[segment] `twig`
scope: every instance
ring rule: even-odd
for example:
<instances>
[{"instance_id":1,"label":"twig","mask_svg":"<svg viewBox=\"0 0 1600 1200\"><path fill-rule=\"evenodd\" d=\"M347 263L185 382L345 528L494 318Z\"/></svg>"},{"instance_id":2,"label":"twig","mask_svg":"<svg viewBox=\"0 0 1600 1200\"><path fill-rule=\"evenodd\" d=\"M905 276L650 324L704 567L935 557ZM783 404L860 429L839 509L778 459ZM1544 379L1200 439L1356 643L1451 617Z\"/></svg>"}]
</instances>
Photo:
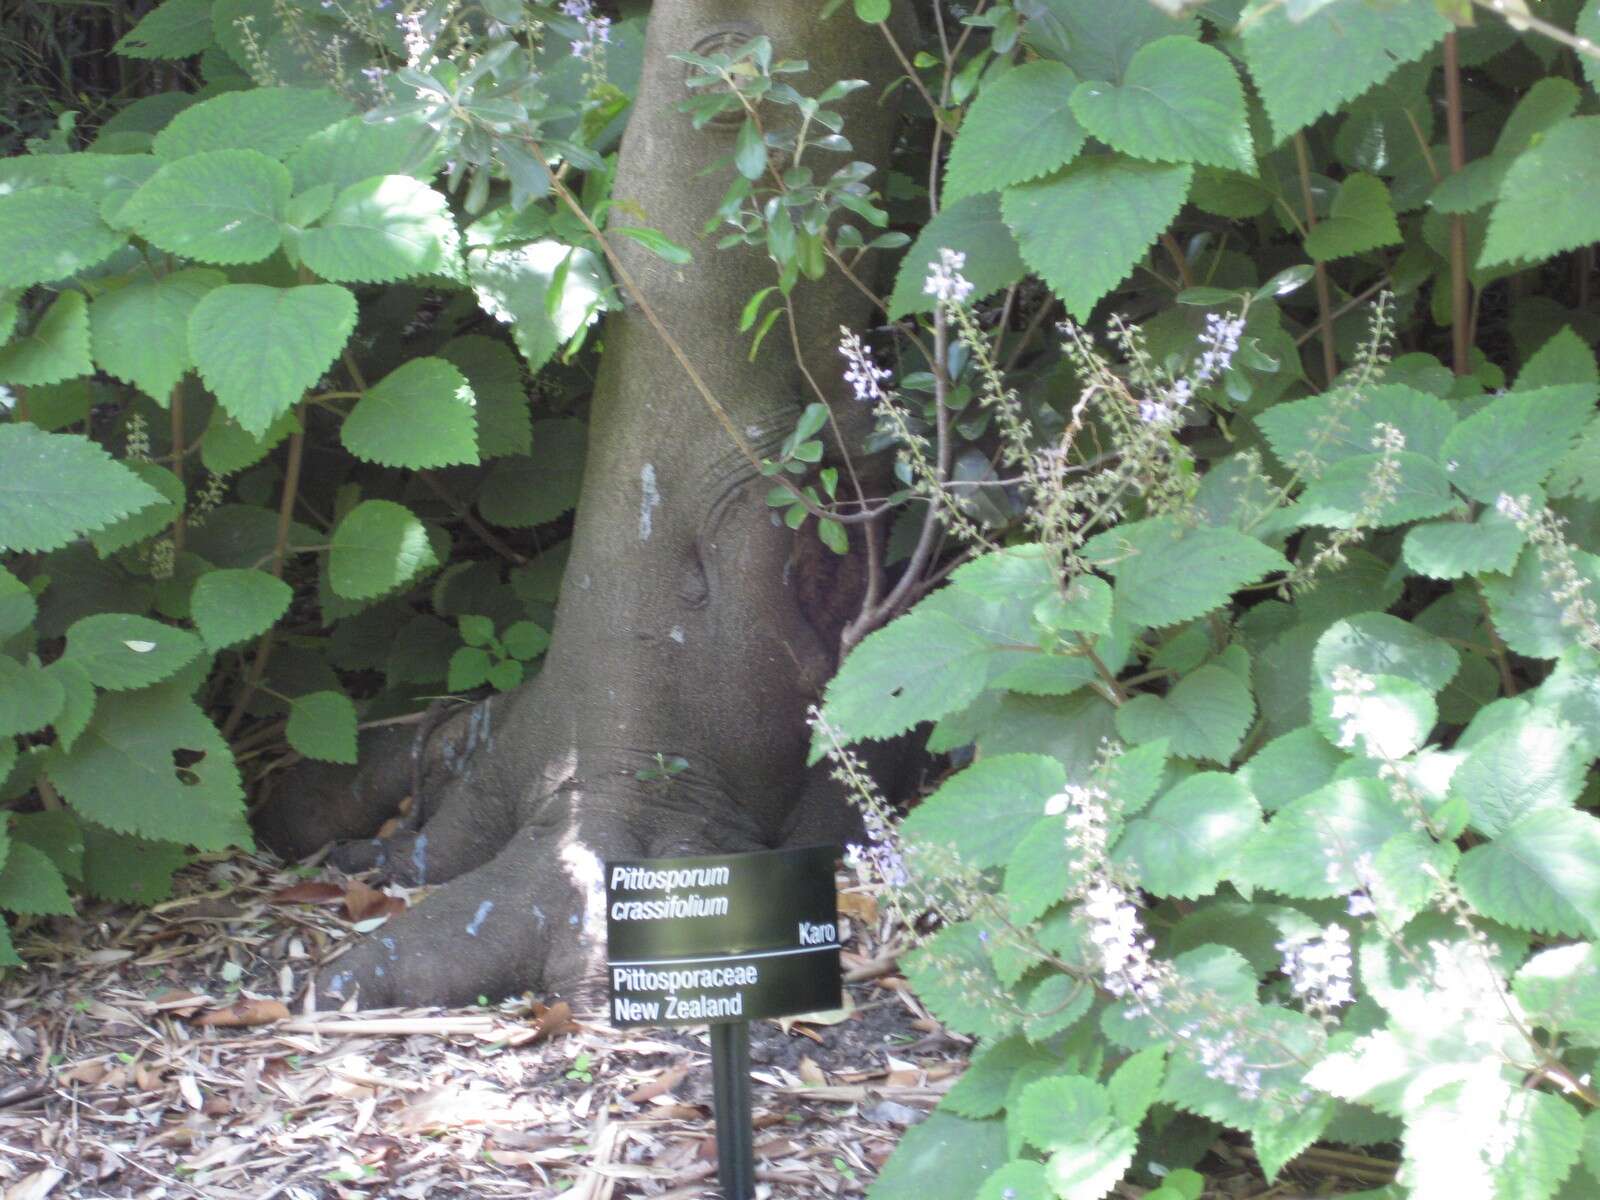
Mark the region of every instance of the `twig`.
<instances>
[{"instance_id":1,"label":"twig","mask_svg":"<svg viewBox=\"0 0 1600 1200\"><path fill-rule=\"evenodd\" d=\"M1319 311L1319 322L1322 339L1323 363L1327 386L1331 386L1337 374L1337 360L1331 312L1332 307L1329 282L1325 263L1317 261L1315 265L1315 277ZM1314 230L1317 224L1310 175L1309 153L1304 132L1295 134L1294 139L1307 231Z\"/></svg>"}]
</instances>

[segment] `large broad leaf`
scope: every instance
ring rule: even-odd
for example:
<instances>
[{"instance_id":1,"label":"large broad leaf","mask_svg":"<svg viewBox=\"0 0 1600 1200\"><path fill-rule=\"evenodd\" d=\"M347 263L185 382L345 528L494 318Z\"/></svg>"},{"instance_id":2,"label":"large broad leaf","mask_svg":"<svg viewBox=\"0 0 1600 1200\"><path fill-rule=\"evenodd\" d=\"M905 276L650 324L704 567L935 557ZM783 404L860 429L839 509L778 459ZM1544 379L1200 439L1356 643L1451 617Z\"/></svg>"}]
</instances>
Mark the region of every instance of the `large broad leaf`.
<instances>
[{"instance_id":1,"label":"large broad leaf","mask_svg":"<svg viewBox=\"0 0 1600 1200\"><path fill-rule=\"evenodd\" d=\"M0 348L0 382L30 387L46 386L91 373L93 369L90 353L90 328L86 300L82 292L66 291L59 295L29 333Z\"/></svg>"},{"instance_id":2,"label":"large broad leaf","mask_svg":"<svg viewBox=\"0 0 1600 1200\"><path fill-rule=\"evenodd\" d=\"M1239 774L1265 812L1274 812L1332 780L1336 772L1347 756L1337 751L1310 726L1300 726L1266 744L1240 768Z\"/></svg>"},{"instance_id":3,"label":"large broad leaf","mask_svg":"<svg viewBox=\"0 0 1600 1200\"><path fill-rule=\"evenodd\" d=\"M468 277L483 309L502 323L510 325L513 339L532 372L545 365L567 341L604 309L608 282L603 268L592 252L552 240L544 240L513 248L472 250L468 260Z\"/></svg>"},{"instance_id":4,"label":"large broad leaf","mask_svg":"<svg viewBox=\"0 0 1600 1200\"><path fill-rule=\"evenodd\" d=\"M1549 1200L1578 1162L1584 1122L1572 1102L1557 1094L1536 1091L1505 1079L1500 1072L1479 1070L1462 1080L1431 1089L1408 1116L1404 1143L1404 1169L1411 1200ZM1581 1186L1576 1195L1591 1194L1588 1186Z\"/></svg>"},{"instance_id":5,"label":"large broad leaf","mask_svg":"<svg viewBox=\"0 0 1600 1200\"><path fill-rule=\"evenodd\" d=\"M1110 1099L1105 1087L1083 1075L1061 1074L1038 1080L1025 1087L1011 1107L1008 1122L1025 1143L1047 1151L1062 1149L1072 1146L1087 1135L1098 1123L1109 1121L1112 1115Z\"/></svg>"},{"instance_id":6,"label":"large broad leaf","mask_svg":"<svg viewBox=\"0 0 1600 1200\"><path fill-rule=\"evenodd\" d=\"M291 87L258 87L223 93L190 107L175 117L155 136L154 151L160 158L172 160L206 152L248 148L277 159L283 159L313 133L351 115L352 105L332 90Z\"/></svg>"},{"instance_id":7,"label":"large broad leaf","mask_svg":"<svg viewBox=\"0 0 1600 1200\"><path fill-rule=\"evenodd\" d=\"M1361 676L1358 687L1337 689L1315 681L1311 700L1314 725L1335 747L1368 757L1398 760L1422 747L1438 720L1438 705L1429 690L1410 679L1391 675Z\"/></svg>"},{"instance_id":8,"label":"large broad leaf","mask_svg":"<svg viewBox=\"0 0 1600 1200\"><path fill-rule=\"evenodd\" d=\"M1003 985L996 971L985 940L989 932L973 920L947 925L932 938L901 960L906 976L918 996L943 1023L956 1031L982 1037L1000 1037L1012 1031L1019 1018L1010 1004L995 1004L995 996L1001 993Z\"/></svg>"},{"instance_id":9,"label":"large broad leaf","mask_svg":"<svg viewBox=\"0 0 1600 1200\"><path fill-rule=\"evenodd\" d=\"M246 431L261 436L311 389L341 352L358 318L355 298L346 288L324 284L277 288L254 284L230 284L211 291L197 303L189 321L189 344L200 374L225 410Z\"/></svg>"},{"instance_id":10,"label":"large broad leaf","mask_svg":"<svg viewBox=\"0 0 1600 1200\"><path fill-rule=\"evenodd\" d=\"M457 275L460 269L457 229L445 198L424 183L405 175L385 175L351 184L342 191L314 228L306 230L299 241L299 252L305 264L324 279L343 282L383 282L429 274Z\"/></svg>"},{"instance_id":11,"label":"large broad leaf","mask_svg":"<svg viewBox=\"0 0 1600 1200\"><path fill-rule=\"evenodd\" d=\"M1450 796L1466 804L1472 826L1488 836L1498 836L1526 815L1544 808L1568 809L1582 792L1591 758L1583 749L1578 732L1550 712L1538 710L1474 743L1468 755L1450 778Z\"/></svg>"},{"instance_id":12,"label":"large broad leaf","mask_svg":"<svg viewBox=\"0 0 1600 1200\"><path fill-rule=\"evenodd\" d=\"M1068 67L1052 61L1035 61L1013 69L985 87L964 118L947 163L943 201L946 205L965 198L1033 179L1061 167L1076 156L1086 137L1068 103L1078 78Z\"/></svg>"},{"instance_id":13,"label":"large broad leaf","mask_svg":"<svg viewBox=\"0 0 1600 1200\"><path fill-rule=\"evenodd\" d=\"M1454 504L1446 468L1432 458L1404 450L1394 453L1391 469L1380 452L1348 458L1336 463L1305 488L1291 513L1297 524L1346 529L1359 527L1385 528L1447 513ZM1395 480L1385 488L1382 480L1392 468Z\"/></svg>"},{"instance_id":14,"label":"large broad leaf","mask_svg":"<svg viewBox=\"0 0 1600 1200\"><path fill-rule=\"evenodd\" d=\"M1514 993L1532 1023L1592 1048L1600 1045L1600 953L1593 942L1556 947L1536 954L1518 970L1513 983Z\"/></svg>"},{"instance_id":15,"label":"large broad leaf","mask_svg":"<svg viewBox=\"0 0 1600 1200\"><path fill-rule=\"evenodd\" d=\"M82 618L69 628L63 659L78 666L101 688L120 691L143 688L170 677L199 656L203 648L199 638L185 630L130 613L103 613Z\"/></svg>"},{"instance_id":16,"label":"large broad leaf","mask_svg":"<svg viewBox=\"0 0 1600 1200\"><path fill-rule=\"evenodd\" d=\"M77 435L46 433L28 423L0 424L0 549L28 552L51 550L65 545L82 533L104 527L125 516L162 500L161 495L88 439Z\"/></svg>"},{"instance_id":17,"label":"large broad leaf","mask_svg":"<svg viewBox=\"0 0 1600 1200\"><path fill-rule=\"evenodd\" d=\"M1289 567L1283 555L1235 529L1188 527L1171 518L1154 518L1121 526L1096 537L1085 547L1084 556L1115 579L1115 598L1120 615L1138 626L1165 627L1200 616L1224 604L1240 588Z\"/></svg>"},{"instance_id":18,"label":"large broad leaf","mask_svg":"<svg viewBox=\"0 0 1600 1200\"><path fill-rule=\"evenodd\" d=\"M1066 785L1067 775L1059 762L1043 755L1009 754L985 757L949 779L908 816L901 829L907 843L942 847L957 854L967 865L983 868L1003 865L1044 812L1046 802Z\"/></svg>"},{"instance_id":19,"label":"large broad leaf","mask_svg":"<svg viewBox=\"0 0 1600 1200\"><path fill-rule=\"evenodd\" d=\"M1570 119L1545 132L1539 141L1521 154L1508 170L1491 216L1479 263L1480 267L1521 260L1540 260L1600 239L1600 212L1589 200L1600 185L1600 117L1587 116Z\"/></svg>"},{"instance_id":20,"label":"large broad leaf","mask_svg":"<svg viewBox=\"0 0 1600 1200\"><path fill-rule=\"evenodd\" d=\"M119 220L158 247L177 255L223 265L256 262L271 256L281 241L280 223L290 196L291 178L284 165L254 149L229 149L200 154L172 162L161 168L128 199L119 212Z\"/></svg>"},{"instance_id":21,"label":"large broad leaf","mask_svg":"<svg viewBox=\"0 0 1600 1200\"><path fill-rule=\"evenodd\" d=\"M1418 573L1439 579L1455 579L1470 575L1508 573L1514 569L1526 539L1516 524L1493 508L1485 508L1475 521L1448 520L1418 524L1407 531L1404 542L1404 557L1407 566Z\"/></svg>"},{"instance_id":22,"label":"large broad leaf","mask_svg":"<svg viewBox=\"0 0 1600 1200\"><path fill-rule=\"evenodd\" d=\"M263 571L252 569L220 569L207 572L196 581L190 600L191 616L208 648L214 652L241 643L265 633L288 609L293 597L293 589L281 580Z\"/></svg>"},{"instance_id":23,"label":"large broad leaf","mask_svg":"<svg viewBox=\"0 0 1600 1200\"><path fill-rule=\"evenodd\" d=\"M118 290L105 292L96 297L89 309L91 348L96 363L108 373L139 388L164 407L174 386L193 363L188 340L188 319L201 298L227 281L222 272L204 268L191 268L160 277L142 276Z\"/></svg>"},{"instance_id":24,"label":"large broad leaf","mask_svg":"<svg viewBox=\"0 0 1600 1200\"><path fill-rule=\"evenodd\" d=\"M1398 243L1401 236L1388 188L1377 177L1359 173L1344 179L1335 195L1328 216L1308 232L1305 241L1306 251L1311 258L1321 261L1351 256Z\"/></svg>"},{"instance_id":25,"label":"large broad leaf","mask_svg":"<svg viewBox=\"0 0 1600 1200\"><path fill-rule=\"evenodd\" d=\"M126 239L104 223L93 201L66 188L47 186L0 194L0 228L5 230L6 250L0 257L0 287L22 287L64 279L101 262L125 244Z\"/></svg>"},{"instance_id":26,"label":"large broad leaf","mask_svg":"<svg viewBox=\"0 0 1600 1200\"><path fill-rule=\"evenodd\" d=\"M140 59L183 59L204 51L213 44L211 17L211 0L165 0L149 12L112 47L115 53L126 57Z\"/></svg>"},{"instance_id":27,"label":"large broad leaf","mask_svg":"<svg viewBox=\"0 0 1600 1200\"><path fill-rule=\"evenodd\" d=\"M1255 173L1255 160L1242 87L1230 60L1221 52L1190 37L1169 36L1144 45L1135 53L1120 83L1086 80L1071 95L1071 110L1089 133L1114 149L1132 157L1166 162L1187 161ZM1001 180L989 186L1005 186L1015 180Z\"/></svg>"},{"instance_id":28,"label":"large broad leaf","mask_svg":"<svg viewBox=\"0 0 1600 1200\"><path fill-rule=\"evenodd\" d=\"M1024 29L1024 41L1042 56L1064 62L1083 79L1121 81L1140 47L1173 34L1195 34L1195 18L1177 18L1157 4L1106 5L1099 0L1026 0L1017 7L1028 19Z\"/></svg>"},{"instance_id":29,"label":"large broad leaf","mask_svg":"<svg viewBox=\"0 0 1600 1200\"><path fill-rule=\"evenodd\" d=\"M1143 889L1155 895L1193 899L1211 893L1224 878L1232 874L1240 853L1261 830L1260 811L1246 786L1237 776L1207 771L1185 779L1154 804L1147 814L1129 822L1115 848L1114 860L1130 869Z\"/></svg>"},{"instance_id":30,"label":"large broad leaf","mask_svg":"<svg viewBox=\"0 0 1600 1200\"><path fill-rule=\"evenodd\" d=\"M1292 897L1310 899L1337 896L1365 887L1368 881L1357 865L1374 857L1392 837L1411 831L1410 819L1400 811L1380 781L1369 779L1340 779L1284 806L1244 851L1239 875L1244 882Z\"/></svg>"},{"instance_id":31,"label":"large broad leaf","mask_svg":"<svg viewBox=\"0 0 1600 1200\"><path fill-rule=\"evenodd\" d=\"M83 830L84 851L83 862L84 889L95 897L146 906L171 896L173 874L190 861L190 855L182 845L131 836L88 824Z\"/></svg>"},{"instance_id":32,"label":"large broad leaf","mask_svg":"<svg viewBox=\"0 0 1600 1200\"><path fill-rule=\"evenodd\" d=\"M1152 242L1171 224L1184 202L1194 170L1189 164L1152 163L1111 154L1080 158L1050 177L1007 189L1001 202L1005 221L1015 235L1024 261L1049 284L1073 316L1086 321L1095 304L1130 273Z\"/></svg>"},{"instance_id":33,"label":"large broad leaf","mask_svg":"<svg viewBox=\"0 0 1600 1200\"><path fill-rule=\"evenodd\" d=\"M535 421L531 430L532 456L508 456L493 464L480 487L477 502L481 514L493 523L514 528L532 527L554 520L578 504L587 449L587 427L577 418L555 418ZM641 469L641 506L646 503L654 484L653 468ZM643 471L650 470L648 487Z\"/></svg>"},{"instance_id":34,"label":"large broad leaf","mask_svg":"<svg viewBox=\"0 0 1600 1200\"><path fill-rule=\"evenodd\" d=\"M210 850L251 845L239 775L229 748L211 722L178 683L166 686L103 696L92 721L72 753L53 759L47 769L51 780L77 813L113 831Z\"/></svg>"},{"instance_id":35,"label":"large broad leaf","mask_svg":"<svg viewBox=\"0 0 1600 1200\"><path fill-rule=\"evenodd\" d=\"M170 526L182 510L185 500L185 486L172 472L150 461L133 461L124 465L163 495L163 502L149 506L130 516L90 534L90 539L101 556L107 556L158 534Z\"/></svg>"},{"instance_id":36,"label":"large broad leaf","mask_svg":"<svg viewBox=\"0 0 1600 1200\"><path fill-rule=\"evenodd\" d=\"M1545 568L1535 548L1529 547L1524 550L1512 575L1485 576L1480 580L1483 593L1488 601L1495 630L1510 649L1529 657L1554 658L1578 642L1577 631L1567 623L1568 603L1557 599L1545 577ZM1600 557L1578 549L1574 554L1579 574L1588 581L1589 595L1600 595Z\"/></svg>"},{"instance_id":37,"label":"large broad leaf","mask_svg":"<svg viewBox=\"0 0 1600 1200\"><path fill-rule=\"evenodd\" d=\"M357 715L353 702L342 693L329 690L315 692L297 697L293 701L285 732L286 739L291 747L308 758L350 764L357 762Z\"/></svg>"},{"instance_id":38,"label":"large broad leaf","mask_svg":"<svg viewBox=\"0 0 1600 1200\"><path fill-rule=\"evenodd\" d=\"M1295 21L1283 5L1255 12L1243 31L1244 57L1273 126L1274 134L1280 141L1388 77L1400 65L1421 57L1452 28L1434 5L1413 0L1377 4L1364 0L1333 0L1306 20Z\"/></svg>"},{"instance_id":39,"label":"large broad leaf","mask_svg":"<svg viewBox=\"0 0 1600 1200\"><path fill-rule=\"evenodd\" d=\"M0 655L0 743L6 744L13 757L16 745L9 740L15 735L33 733L52 723L65 708L65 687L54 674L33 662L21 663L6 655Z\"/></svg>"},{"instance_id":40,"label":"large broad leaf","mask_svg":"<svg viewBox=\"0 0 1600 1200\"><path fill-rule=\"evenodd\" d=\"M1135 744L1167 739L1173 755L1227 764L1241 745L1254 717L1254 704L1249 687L1232 672L1211 663L1183 677L1166 696L1138 695L1122 706L1117 713L1117 730L1128 741Z\"/></svg>"},{"instance_id":41,"label":"large broad leaf","mask_svg":"<svg viewBox=\"0 0 1600 1200\"><path fill-rule=\"evenodd\" d=\"M1460 655L1450 644L1405 621L1379 612L1362 613L1336 622L1319 638L1313 660L1314 679L1328 687L1340 667L1348 667L1366 675L1395 675L1411 680L1431 692L1438 692L1454 677L1460 666Z\"/></svg>"},{"instance_id":42,"label":"large broad leaf","mask_svg":"<svg viewBox=\"0 0 1600 1200\"><path fill-rule=\"evenodd\" d=\"M408 175L421 180L431 179L437 169L439 136L419 115L372 122L356 115L312 134L286 161L298 192L324 183L338 190L375 176Z\"/></svg>"},{"instance_id":43,"label":"large broad leaf","mask_svg":"<svg viewBox=\"0 0 1600 1200\"><path fill-rule=\"evenodd\" d=\"M47 855L30 844L19 841L13 843L0 868L0 910L32 915L71 914L74 909L64 881L59 870Z\"/></svg>"},{"instance_id":44,"label":"large broad leaf","mask_svg":"<svg viewBox=\"0 0 1600 1200\"><path fill-rule=\"evenodd\" d=\"M986 192L943 206L938 215L926 224L901 261L889 307L889 317L896 318L910 313L932 311L933 299L924 289L930 266L939 259L940 249L949 249L967 255L963 274L974 286L974 299L986 296L1021 279L1026 272L1014 238L1001 218L999 196Z\"/></svg>"},{"instance_id":45,"label":"large broad leaf","mask_svg":"<svg viewBox=\"0 0 1600 1200\"><path fill-rule=\"evenodd\" d=\"M37 614L37 603L29 587L4 567L0 565L0 642L4 642L30 625Z\"/></svg>"},{"instance_id":46,"label":"large broad leaf","mask_svg":"<svg viewBox=\"0 0 1600 1200\"><path fill-rule=\"evenodd\" d=\"M336 594L349 599L365 599L381 595L409 581L420 572L438 564L424 524L411 512L400 504L384 500L370 500L361 502L345 516L334 531L329 564L330 581Z\"/></svg>"},{"instance_id":47,"label":"large broad leaf","mask_svg":"<svg viewBox=\"0 0 1600 1200\"><path fill-rule=\"evenodd\" d=\"M1495 399L1457 425L1446 440L1442 452L1449 468L1451 483L1465 495L1491 504L1500 494L1525 495L1540 485L1566 452L1573 439L1595 415L1592 387L1576 384L1508 394Z\"/></svg>"},{"instance_id":48,"label":"large broad leaf","mask_svg":"<svg viewBox=\"0 0 1600 1200\"><path fill-rule=\"evenodd\" d=\"M1008 1157L1004 1123L997 1120L969 1120L937 1111L907 1130L868 1192L868 1200L932 1200L938 1196L965 1197L976 1195L984 1180L1004 1163Z\"/></svg>"},{"instance_id":49,"label":"large broad leaf","mask_svg":"<svg viewBox=\"0 0 1600 1200\"><path fill-rule=\"evenodd\" d=\"M1563 808L1544 808L1527 815L1490 842L1474 847L1463 856L1457 875L1462 892L1479 914L1534 933L1593 937L1600 933L1600 821L1589 814Z\"/></svg>"},{"instance_id":50,"label":"large broad leaf","mask_svg":"<svg viewBox=\"0 0 1600 1200\"><path fill-rule=\"evenodd\" d=\"M343 423L340 435L346 447L358 457L388 466L420 469L478 462L475 396L463 373L441 358L425 357L408 360L364 393Z\"/></svg>"},{"instance_id":51,"label":"large broad leaf","mask_svg":"<svg viewBox=\"0 0 1600 1200\"><path fill-rule=\"evenodd\" d=\"M1337 390L1315 397L1274 405L1254 418L1280 462L1293 469L1309 463L1318 470L1349 458L1372 454L1375 423L1382 421L1400 430L1409 451L1437 458L1456 418L1448 402L1403 384L1385 384L1354 392Z\"/></svg>"},{"instance_id":52,"label":"large broad leaf","mask_svg":"<svg viewBox=\"0 0 1600 1200\"><path fill-rule=\"evenodd\" d=\"M438 357L450 362L466 377L476 401L478 453L481 459L530 453L532 445L529 398L524 388L521 366L512 351L503 343L481 335L468 335L450 340L438 352Z\"/></svg>"}]
</instances>

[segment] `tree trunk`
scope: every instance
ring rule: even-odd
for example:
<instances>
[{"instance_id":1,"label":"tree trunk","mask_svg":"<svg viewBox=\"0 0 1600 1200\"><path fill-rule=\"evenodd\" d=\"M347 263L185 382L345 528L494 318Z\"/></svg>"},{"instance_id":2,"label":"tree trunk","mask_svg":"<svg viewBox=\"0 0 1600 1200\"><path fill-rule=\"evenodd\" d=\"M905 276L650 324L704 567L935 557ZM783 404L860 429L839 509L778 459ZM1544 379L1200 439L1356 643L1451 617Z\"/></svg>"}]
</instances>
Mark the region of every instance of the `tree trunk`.
<instances>
[{"instance_id":1,"label":"tree trunk","mask_svg":"<svg viewBox=\"0 0 1600 1200\"><path fill-rule=\"evenodd\" d=\"M593 1004L601 987L605 931L602 860L756 849L824 831L804 810L808 793L806 709L835 668L840 629L858 606L863 574L859 532L847 557L820 547L813 529L792 533L763 502L769 485L736 447L631 296L608 320L590 424L588 466L549 652L539 676L520 690L453 714L423 745L405 732L377 740L335 815L316 817L313 791L269 816L267 835L312 846L350 821L376 821L417 783L420 830L368 845L370 861L405 879L445 885L329 967L318 986L331 999L357 995L363 1007L464 1003L535 987ZM618 162L613 218L652 226L696 252L691 266L670 266L628 239L614 239L629 273L751 445L768 455L786 438L809 395L781 320L752 364L737 318L750 295L775 279L762 250L717 251L703 231L730 180L734 124L695 129L676 104L688 95L679 51L720 49L763 33L778 56L810 61L799 87L814 94L837 78L871 81L842 106L854 157L885 166L895 117L878 99L896 70L884 39L846 13L819 22L820 0L657 0L651 11L640 89ZM837 388L837 329L863 322L870 310L858 290L835 274L795 288L798 340L855 447L871 415ZM658 754L688 761L670 779L651 778ZM815 150L821 175L844 159Z\"/></svg>"}]
</instances>

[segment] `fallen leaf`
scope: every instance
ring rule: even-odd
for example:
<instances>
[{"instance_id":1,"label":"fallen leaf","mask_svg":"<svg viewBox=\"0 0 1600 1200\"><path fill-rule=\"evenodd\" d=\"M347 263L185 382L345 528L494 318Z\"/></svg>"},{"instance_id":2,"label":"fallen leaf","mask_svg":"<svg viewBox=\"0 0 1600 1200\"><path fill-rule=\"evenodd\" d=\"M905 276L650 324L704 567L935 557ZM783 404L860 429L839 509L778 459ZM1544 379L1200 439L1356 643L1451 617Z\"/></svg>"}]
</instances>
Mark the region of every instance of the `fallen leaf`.
<instances>
[{"instance_id":1,"label":"fallen leaf","mask_svg":"<svg viewBox=\"0 0 1600 1200\"><path fill-rule=\"evenodd\" d=\"M344 900L347 891L340 885L324 881L305 881L279 890L271 895L270 902L277 903L335 904Z\"/></svg>"},{"instance_id":2,"label":"fallen leaf","mask_svg":"<svg viewBox=\"0 0 1600 1200\"><path fill-rule=\"evenodd\" d=\"M688 1075L688 1068L684 1066L664 1071L654 1079L638 1088L624 1098L628 1101L635 1104L642 1104L673 1090Z\"/></svg>"},{"instance_id":3,"label":"fallen leaf","mask_svg":"<svg viewBox=\"0 0 1600 1200\"><path fill-rule=\"evenodd\" d=\"M347 916L353 922L359 923L376 918L389 916L404 912L407 907L405 901L388 895L357 880L350 882L344 896L344 904Z\"/></svg>"},{"instance_id":4,"label":"fallen leaf","mask_svg":"<svg viewBox=\"0 0 1600 1200\"><path fill-rule=\"evenodd\" d=\"M517 1047L541 1040L550 1039L562 1034L575 1032L576 1028L572 1018L570 1005L564 1001L548 1006L536 1001L533 1005L533 1019L527 1026L514 1032L506 1041L510 1046Z\"/></svg>"},{"instance_id":5,"label":"fallen leaf","mask_svg":"<svg viewBox=\"0 0 1600 1200\"><path fill-rule=\"evenodd\" d=\"M7 1189L4 1195L4 1200L43 1200L66 1175L66 1170L51 1167L28 1175Z\"/></svg>"},{"instance_id":6,"label":"fallen leaf","mask_svg":"<svg viewBox=\"0 0 1600 1200\"><path fill-rule=\"evenodd\" d=\"M286 1005L275 999L242 998L229 1007L208 1012L194 1021L195 1025L203 1027L232 1028L263 1025L290 1018L290 1013Z\"/></svg>"},{"instance_id":7,"label":"fallen leaf","mask_svg":"<svg viewBox=\"0 0 1600 1200\"><path fill-rule=\"evenodd\" d=\"M59 1073L57 1080L60 1084L80 1083L92 1086L99 1084L105 1079L110 1069L105 1061L91 1059L72 1065Z\"/></svg>"},{"instance_id":8,"label":"fallen leaf","mask_svg":"<svg viewBox=\"0 0 1600 1200\"><path fill-rule=\"evenodd\" d=\"M826 1085L828 1081L825 1073L815 1061L808 1056L801 1056L797 1068L798 1074L805 1083L813 1085Z\"/></svg>"},{"instance_id":9,"label":"fallen leaf","mask_svg":"<svg viewBox=\"0 0 1600 1200\"><path fill-rule=\"evenodd\" d=\"M874 923L878 915L878 905L876 899L869 894L857 892L847 892L838 895L838 911L843 915L855 918L866 924Z\"/></svg>"},{"instance_id":10,"label":"fallen leaf","mask_svg":"<svg viewBox=\"0 0 1600 1200\"><path fill-rule=\"evenodd\" d=\"M167 989L152 998L151 1003L157 1012L171 1012L180 1017L189 1017L201 1009L212 1006L214 1002L210 997L190 991Z\"/></svg>"}]
</instances>

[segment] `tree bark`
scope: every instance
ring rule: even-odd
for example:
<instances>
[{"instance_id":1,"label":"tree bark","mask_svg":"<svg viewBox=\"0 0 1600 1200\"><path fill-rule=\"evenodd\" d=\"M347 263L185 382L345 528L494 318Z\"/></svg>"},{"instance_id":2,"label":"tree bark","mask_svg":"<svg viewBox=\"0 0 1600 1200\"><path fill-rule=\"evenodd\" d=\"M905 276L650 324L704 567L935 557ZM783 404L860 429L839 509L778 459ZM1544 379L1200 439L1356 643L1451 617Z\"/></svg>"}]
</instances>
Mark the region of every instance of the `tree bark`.
<instances>
[{"instance_id":1,"label":"tree bark","mask_svg":"<svg viewBox=\"0 0 1600 1200\"><path fill-rule=\"evenodd\" d=\"M595 1003L603 990L603 860L752 849L826 831L803 807L825 791L805 769L806 710L835 668L840 630L858 606L863 574L859 532L843 558L820 547L813 529L792 533L763 501L769 486L734 444L632 299L608 319L591 417L587 470L550 647L542 671L527 687L454 714L423 740L402 729L377 739L331 819L309 790L267 815L268 837L299 844L370 829L417 780L420 830L366 846L366 860L406 879L445 885L329 966L317 984L328 1001L357 996L362 1007L464 1003L532 988ZM612 221L638 221L695 250L691 266L670 266L627 238L614 239L629 273L751 445L770 455L791 430L808 394L788 338L775 329L753 363L737 319L750 294L774 281L774 268L761 249L716 250L704 230L730 180L734 124L696 129L680 110L687 67L669 56L764 33L778 56L810 61L799 88L815 93L837 78L870 81L842 106L854 157L885 166L895 117L878 99L897 71L886 41L845 13L820 22L820 0L657 0L651 11L641 83L618 163ZM795 288L798 342L825 388L835 383L839 325L860 326L870 309L858 290L834 273ZM840 388L829 395L851 446L858 446L871 415ZM657 753L689 763L669 780L649 778ZM814 150L820 175L845 159ZM762 118L793 112L767 105Z\"/></svg>"}]
</instances>

